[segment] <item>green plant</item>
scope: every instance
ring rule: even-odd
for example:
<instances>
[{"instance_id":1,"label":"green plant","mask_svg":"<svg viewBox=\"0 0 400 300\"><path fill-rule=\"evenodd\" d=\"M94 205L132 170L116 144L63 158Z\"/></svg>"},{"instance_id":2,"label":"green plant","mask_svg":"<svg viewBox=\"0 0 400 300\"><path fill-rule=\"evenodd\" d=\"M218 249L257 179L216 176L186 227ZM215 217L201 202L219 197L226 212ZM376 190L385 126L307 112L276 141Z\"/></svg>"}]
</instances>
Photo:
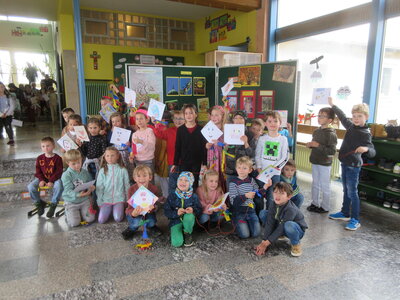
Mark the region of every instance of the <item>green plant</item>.
<instances>
[{"instance_id":1,"label":"green plant","mask_svg":"<svg viewBox=\"0 0 400 300\"><path fill-rule=\"evenodd\" d=\"M30 85L32 82L36 82L37 76L38 78L38 73L39 69L33 64L27 63L27 67L25 67L23 71L24 71L25 75L29 82Z\"/></svg>"}]
</instances>

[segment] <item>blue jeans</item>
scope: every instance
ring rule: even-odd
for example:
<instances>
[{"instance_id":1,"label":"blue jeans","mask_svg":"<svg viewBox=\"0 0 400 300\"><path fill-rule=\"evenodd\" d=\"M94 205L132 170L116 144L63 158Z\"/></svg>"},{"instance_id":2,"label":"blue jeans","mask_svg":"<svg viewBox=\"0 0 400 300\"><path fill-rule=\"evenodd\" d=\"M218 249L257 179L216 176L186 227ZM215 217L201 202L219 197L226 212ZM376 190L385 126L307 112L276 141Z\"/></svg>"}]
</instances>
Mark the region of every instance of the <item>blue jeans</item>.
<instances>
[{"instance_id":1,"label":"blue jeans","mask_svg":"<svg viewBox=\"0 0 400 300\"><path fill-rule=\"evenodd\" d=\"M293 221L288 221L284 223L284 228L285 236L288 237L292 245L296 245L300 243L300 241L304 235L304 231L302 229L299 224Z\"/></svg>"},{"instance_id":2,"label":"blue jeans","mask_svg":"<svg viewBox=\"0 0 400 300\"><path fill-rule=\"evenodd\" d=\"M261 225L264 226L265 226L267 218L268 212L268 210L264 209L260 211L259 214L259 218L261 222Z\"/></svg>"},{"instance_id":3,"label":"blue jeans","mask_svg":"<svg viewBox=\"0 0 400 300\"><path fill-rule=\"evenodd\" d=\"M257 237L260 235L261 229L260 223L258 218L255 212L251 212L249 213L240 213L236 215L235 214L234 220L236 228L237 233L241 239L242 238Z\"/></svg>"},{"instance_id":4,"label":"blue jeans","mask_svg":"<svg viewBox=\"0 0 400 300\"><path fill-rule=\"evenodd\" d=\"M143 220L143 216L134 217L130 215L127 215L128 224L129 228L133 231L135 231L140 227L139 223ZM146 215L146 220L148 220L147 224L146 222L146 227L149 228L150 228L154 227L157 221L154 213L150 213Z\"/></svg>"},{"instance_id":5,"label":"blue jeans","mask_svg":"<svg viewBox=\"0 0 400 300\"><path fill-rule=\"evenodd\" d=\"M359 175L361 168L359 167L353 167L342 164L342 182L344 195L343 199L343 203L341 211L344 215L344 216L353 218L359 221L360 203L357 186L358 188ZM351 215L350 212L350 206L351 208Z\"/></svg>"},{"instance_id":6,"label":"blue jeans","mask_svg":"<svg viewBox=\"0 0 400 300\"><path fill-rule=\"evenodd\" d=\"M291 200L299 209L304 201L304 196L300 193L297 194L297 195L291 198Z\"/></svg>"},{"instance_id":7,"label":"blue jeans","mask_svg":"<svg viewBox=\"0 0 400 300\"><path fill-rule=\"evenodd\" d=\"M96 164L94 163L90 163L89 162L88 167L87 169L90 174L92 178L92 180L95 180L96 178L97 169L96 168Z\"/></svg>"},{"instance_id":8,"label":"blue jeans","mask_svg":"<svg viewBox=\"0 0 400 300\"><path fill-rule=\"evenodd\" d=\"M40 180L36 177L28 186L28 190L31 198L34 202L39 203L40 203L41 199L40 198L40 192L38 191ZM52 196L51 203L53 204L57 204L61 196L63 191L63 187L61 179L60 179L56 181L55 180L52 190Z\"/></svg>"},{"instance_id":9,"label":"blue jeans","mask_svg":"<svg viewBox=\"0 0 400 300\"><path fill-rule=\"evenodd\" d=\"M220 212L215 212L210 215L203 213L200 215L199 219L199 223L202 224L203 224L210 220L212 222L218 222L218 220L220 220L224 218L221 214L220 216Z\"/></svg>"}]
</instances>

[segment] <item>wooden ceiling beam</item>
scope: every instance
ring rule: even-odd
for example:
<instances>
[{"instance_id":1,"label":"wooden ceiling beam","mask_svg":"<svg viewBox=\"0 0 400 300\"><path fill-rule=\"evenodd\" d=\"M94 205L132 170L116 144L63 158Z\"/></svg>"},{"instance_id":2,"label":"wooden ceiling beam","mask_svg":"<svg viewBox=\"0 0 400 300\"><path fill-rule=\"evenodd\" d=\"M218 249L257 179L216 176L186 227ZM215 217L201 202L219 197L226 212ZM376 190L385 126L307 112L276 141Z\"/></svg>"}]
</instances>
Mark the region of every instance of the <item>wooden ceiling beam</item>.
<instances>
[{"instance_id":1,"label":"wooden ceiling beam","mask_svg":"<svg viewBox=\"0 0 400 300\"><path fill-rule=\"evenodd\" d=\"M248 12L261 8L261 1L263 0L245 0L247 1L239 0L212 0L214 1L208 0L169 0L167 1L178 2L189 4L204 6L223 9L229 10L233 10L245 12Z\"/></svg>"}]
</instances>

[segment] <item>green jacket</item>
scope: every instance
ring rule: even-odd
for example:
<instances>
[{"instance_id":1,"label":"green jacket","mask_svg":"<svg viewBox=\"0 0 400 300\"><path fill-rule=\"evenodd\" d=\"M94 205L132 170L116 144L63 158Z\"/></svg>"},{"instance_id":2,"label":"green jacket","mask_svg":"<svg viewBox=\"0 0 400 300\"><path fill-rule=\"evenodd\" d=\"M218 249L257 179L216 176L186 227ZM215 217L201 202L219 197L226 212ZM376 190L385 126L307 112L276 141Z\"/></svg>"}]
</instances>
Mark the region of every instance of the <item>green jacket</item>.
<instances>
[{"instance_id":1,"label":"green jacket","mask_svg":"<svg viewBox=\"0 0 400 300\"><path fill-rule=\"evenodd\" d=\"M128 172L126 168L121 167L117 164L107 164L108 171L105 175L104 168L100 169L97 177L96 184L96 188L97 202L99 206L106 204L114 204L120 202L125 202L127 199L128 192L130 185Z\"/></svg>"},{"instance_id":2,"label":"green jacket","mask_svg":"<svg viewBox=\"0 0 400 300\"><path fill-rule=\"evenodd\" d=\"M88 196L82 197L77 197L81 192L74 192L74 189L78 186L84 183L88 182L92 180L92 178L89 172L83 169L79 172L77 172L72 169L68 167L66 171L63 173L61 178L64 189L62 195L63 201L78 204L84 202L90 198Z\"/></svg>"}]
</instances>

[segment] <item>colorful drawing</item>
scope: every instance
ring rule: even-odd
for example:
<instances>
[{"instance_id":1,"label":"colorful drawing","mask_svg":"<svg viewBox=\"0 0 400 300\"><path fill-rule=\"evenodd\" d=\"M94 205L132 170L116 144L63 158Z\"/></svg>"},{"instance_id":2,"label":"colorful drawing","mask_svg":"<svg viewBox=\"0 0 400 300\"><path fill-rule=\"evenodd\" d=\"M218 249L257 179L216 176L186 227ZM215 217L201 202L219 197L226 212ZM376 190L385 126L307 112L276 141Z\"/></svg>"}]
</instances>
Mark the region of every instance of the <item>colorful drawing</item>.
<instances>
[{"instance_id":1,"label":"colorful drawing","mask_svg":"<svg viewBox=\"0 0 400 300\"><path fill-rule=\"evenodd\" d=\"M88 190L90 187L94 185L95 181L94 179L93 181L85 182L87 183L82 183L78 185L74 188L74 192L79 192Z\"/></svg>"},{"instance_id":2,"label":"colorful drawing","mask_svg":"<svg viewBox=\"0 0 400 300\"><path fill-rule=\"evenodd\" d=\"M207 113L209 108L209 98L198 98L197 101L198 112L205 113Z\"/></svg>"},{"instance_id":3,"label":"colorful drawing","mask_svg":"<svg viewBox=\"0 0 400 300\"><path fill-rule=\"evenodd\" d=\"M229 145L244 145L244 142L240 139L244 134L245 136L245 129L244 124L225 124L224 129L224 143L228 144Z\"/></svg>"},{"instance_id":4,"label":"colorful drawing","mask_svg":"<svg viewBox=\"0 0 400 300\"><path fill-rule=\"evenodd\" d=\"M90 140L88 135L84 126L74 126L74 130L76 134L77 139L79 139L81 141L85 141L89 142Z\"/></svg>"},{"instance_id":5,"label":"colorful drawing","mask_svg":"<svg viewBox=\"0 0 400 300\"><path fill-rule=\"evenodd\" d=\"M275 81L283 82L288 83L293 83L294 78L295 74L295 70L296 70L295 66L283 65L278 64L274 65L274 70L272 80Z\"/></svg>"},{"instance_id":6,"label":"colorful drawing","mask_svg":"<svg viewBox=\"0 0 400 300\"><path fill-rule=\"evenodd\" d=\"M222 87L221 88L222 94L223 96L227 96L232 89L233 89L234 85L234 79L232 78Z\"/></svg>"},{"instance_id":7,"label":"colorful drawing","mask_svg":"<svg viewBox=\"0 0 400 300\"><path fill-rule=\"evenodd\" d=\"M274 91L272 90L260 90L259 93L258 105L257 110L257 114L265 114L266 112L274 109Z\"/></svg>"},{"instance_id":8,"label":"colorful drawing","mask_svg":"<svg viewBox=\"0 0 400 300\"><path fill-rule=\"evenodd\" d=\"M237 91L230 91L227 96L228 102L229 107L230 111L234 111L238 109L237 104Z\"/></svg>"},{"instance_id":9,"label":"colorful drawing","mask_svg":"<svg viewBox=\"0 0 400 300\"><path fill-rule=\"evenodd\" d=\"M110 104L109 103L103 107L102 108L99 113L107 123L110 123L110 117L112 113L116 112L115 108Z\"/></svg>"},{"instance_id":10,"label":"colorful drawing","mask_svg":"<svg viewBox=\"0 0 400 300\"><path fill-rule=\"evenodd\" d=\"M244 110L249 118L254 118L255 116L255 108L256 110L255 103L256 98L255 95L255 91L243 91L242 89L241 94L240 109Z\"/></svg>"},{"instance_id":11,"label":"colorful drawing","mask_svg":"<svg viewBox=\"0 0 400 300\"><path fill-rule=\"evenodd\" d=\"M215 210L221 210L229 194L230 193L225 193L222 198L218 199L215 203L211 205L209 209L210 211Z\"/></svg>"},{"instance_id":12,"label":"colorful drawing","mask_svg":"<svg viewBox=\"0 0 400 300\"><path fill-rule=\"evenodd\" d=\"M219 26L220 28L226 26L227 26L229 20L227 19L229 19L229 15L227 14L225 14L219 17Z\"/></svg>"},{"instance_id":13,"label":"colorful drawing","mask_svg":"<svg viewBox=\"0 0 400 300\"><path fill-rule=\"evenodd\" d=\"M281 126L283 127L287 127L288 113L288 111L286 110L274 110L280 114L282 123Z\"/></svg>"},{"instance_id":14,"label":"colorful drawing","mask_svg":"<svg viewBox=\"0 0 400 300\"><path fill-rule=\"evenodd\" d=\"M179 95L179 77L166 77L166 90L167 96L175 96Z\"/></svg>"},{"instance_id":15,"label":"colorful drawing","mask_svg":"<svg viewBox=\"0 0 400 300\"><path fill-rule=\"evenodd\" d=\"M260 86L261 74L261 66L259 65L257 66L251 66L239 67L239 75L238 73L239 80L239 84L241 84L241 86Z\"/></svg>"},{"instance_id":16,"label":"colorful drawing","mask_svg":"<svg viewBox=\"0 0 400 300\"><path fill-rule=\"evenodd\" d=\"M111 144L118 145L126 144L129 142L131 135L132 132L129 130L123 128L115 127L112 132L112 134L110 142Z\"/></svg>"},{"instance_id":17,"label":"colorful drawing","mask_svg":"<svg viewBox=\"0 0 400 300\"><path fill-rule=\"evenodd\" d=\"M226 27L222 27L221 29L221 26L218 30L218 39L219 41L226 40L227 38L227 29Z\"/></svg>"},{"instance_id":18,"label":"colorful drawing","mask_svg":"<svg viewBox=\"0 0 400 300\"><path fill-rule=\"evenodd\" d=\"M172 100L169 100L165 101L165 103L167 106L167 110L170 111L178 110L178 100L176 99Z\"/></svg>"},{"instance_id":19,"label":"colorful drawing","mask_svg":"<svg viewBox=\"0 0 400 300\"><path fill-rule=\"evenodd\" d=\"M193 95L196 96L205 96L206 92L206 78L204 77L193 77Z\"/></svg>"},{"instance_id":20,"label":"colorful drawing","mask_svg":"<svg viewBox=\"0 0 400 300\"><path fill-rule=\"evenodd\" d=\"M128 201L128 202L133 208L140 207L143 209L141 215L145 215L148 211L149 213L150 206L154 205L154 204L158 199L158 197L153 194L153 193L143 186L141 186L132 196Z\"/></svg>"},{"instance_id":21,"label":"colorful drawing","mask_svg":"<svg viewBox=\"0 0 400 300\"><path fill-rule=\"evenodd\" d=\"M153 99L150 99L150 102L148 110L148 116L150 117L154 117L156 120L161 121L163 116L164 111L166 107L166 105L165 104Z\"/></svg>"},{"instance_id":22,"label":"colorful drawing","mask_svg":"<svg viewBox=\"0 0 400 300\"><path fill-rule=\"evenodd\" d=\"M217 18L215 18L211 20L211 30L214 30L219 28L220 20L219 22L219 17Z\"/></svg>"},{"instance_id":23,"label":"colorful drawing","mask_svg":"<svg viewBox=\"0 0 400 300\"><path fill-rule=\"evenodd\" d=\"M180 77L179 88L179 95L182 96L192 96L192 77Z\"/></svg>"},{"instance_id":24,"label":"colorful drawing","mask_svg":"<svg viewBox=\"0 0 400 300\"><path fill-rule=\"evenodd\" d=\"M125 92L124 96L126 104L127 102L128 107L135 107L136 103L136 92L133 90L127 87L125 87L124 92Z\"/></svg>"},{"instance_id":25,"label":"colorful drawing","mask_svg":"<svg viewBox=\"0 0 400 300\"><path fill-rule=\"evenodd\" d=\"M265 183L268 183L271 179L273 176L282 174L281 173L281 170L278 168L272 165L269 165L268 167L261 171L257 177L257 179Z\"/></svg>"},{"instance_id":26,"label":"colorful drawing","mask_svg":"<svg viewBox=\"0 0 400 300\"><path fill-rule=\"evenodd\" d=\"M218 138L224 133L211 121L210 121L202 128L201 132L204 137L209 143L213 143L213 140L218 140Z\"/></svg>"},{"instance_id":27,"label":"colorful drawing","mask_svg":"<svg viewBox=\"0 0 400 300\"><path fill-rule=\"evenodd\" d=\"M78 147L76 143L66 134L60 138L57 142L62 148L66 151L73 149L78 149Z\"/></svg>"},{"instance_id":28,"label":"colorful drawing","mask_svg":"<svg viewBox=\"0 0 400 300\"><path fill-rule=\"evenodd\" d=\"M329 97L331 93L331 89L329 88L314 88L313 91L312 100L312 104L318 104L327 105L328 103L328 97Z\"/></svg>"},{"instance_id":29,"label":"colorful drawing","mask_svg":"<svg viewBox=\"0 0 400 300\"><path fill-rule=\"evenodd\" d=\"M218 30L212 30L210 33L210 41L208 42L213 43L218 42Z\"/></svg>"},{"instance_id":30,"label":"colorful drawing","mask_svg":"<svg viewBox=\"0 0 400 300\"><path fill-rule=\"evenodd\" d=\"M143 103L147 108L151 98L152 98L158 101L163 101L163 82L162 67L152 67L132 66L128 66L129 78L129 83L128 87L136 92L136 97L137 103Z\"/></svg>"}]
</instances>

